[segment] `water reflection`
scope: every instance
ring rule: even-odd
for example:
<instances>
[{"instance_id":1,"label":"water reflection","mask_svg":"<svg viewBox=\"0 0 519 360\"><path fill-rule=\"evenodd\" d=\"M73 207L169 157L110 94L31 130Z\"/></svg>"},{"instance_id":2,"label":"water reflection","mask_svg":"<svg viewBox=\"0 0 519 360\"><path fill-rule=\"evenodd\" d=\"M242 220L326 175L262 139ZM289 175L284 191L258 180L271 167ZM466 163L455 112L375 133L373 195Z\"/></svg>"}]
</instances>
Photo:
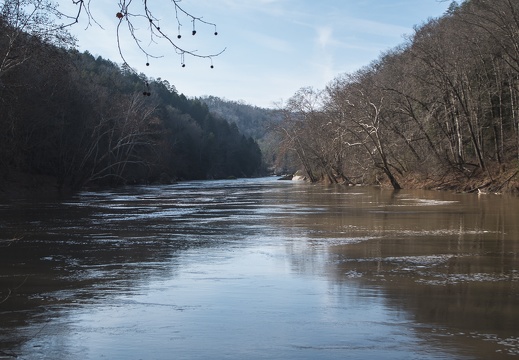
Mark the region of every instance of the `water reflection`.
<instances>
[{"instance_id":1,"label":"water reflection","mask_svg":"<svg viewBox=\"0 0 519 360\"><path fill-rule=\"evenodd\" d=\"M13 200L0 205L0 356L29 359L172 358L197 359L217 358L386 359L483 359L515 356L519 348L519 303L517 247L519 243L518 201L514 198L417 191L389 191L373 188L324 187L265 179L228 181L191 182L159 187L133 187L115 191L87 192L62 200Z\"/></svg>"},{"instance_id":2,"label":"water reflection","mask_svg":"<svg viewBox=\"0 0 519 360\"><path fill-rule=\"evenodd\" d=\"M496 358L499 354L518 355L519 335L519 301L517 248L519 236L517 220L517 198L490 197L482 198L458 194L401 191L385 194L381 192L375 201L369 196L352 197L348 204L355 205L337 206L334 217L328 216L320 224L340 232L341 228L349 241L343 244L332 244L328 249L332 271L338 282L351 281L362 287L382 286L386 292L384 298L388 306L409 313L415 323L433 325L423 334L424 338L438 337L444 343L463 344L461 350L479 358Z\"/></svg>"}]
</instances>

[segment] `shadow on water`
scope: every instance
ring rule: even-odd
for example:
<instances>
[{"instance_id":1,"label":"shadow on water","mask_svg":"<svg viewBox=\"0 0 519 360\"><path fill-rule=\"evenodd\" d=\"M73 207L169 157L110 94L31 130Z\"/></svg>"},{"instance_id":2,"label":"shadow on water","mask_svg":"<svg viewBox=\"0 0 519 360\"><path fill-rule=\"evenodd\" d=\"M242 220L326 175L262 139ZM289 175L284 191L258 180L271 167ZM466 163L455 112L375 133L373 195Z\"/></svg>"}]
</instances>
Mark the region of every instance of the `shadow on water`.
<instances>
[{"instance_id":1,"label":"shadow on water","mask_svg":"<svg viewBox=\"0 0 519 360\"><path fill-rule=\"evenodd\" d=\"M78 355L146 358L149 352L132 348L132 342L144 339L158 348L188 358L192 348L200 348L199 359L213 352L223 358L345 358L361 359L370 354L379 358L480 359L519 356L519 245L518 198L481 196L420 191L391 191L372 188L325 187L265 180L240 180L236 181L192 182L160 187L132 187L114 191L86 192L61 200L12 199L0 204L0 356L33 359L47 353L70 359ZM91 352L106 340L94 337L96 331L127 345L127 352ZM100 326L112 315L125 324L126 330ZM230 338L221 329L236 329ZM143 328L150 333L131 333Z\"/></svg>"}]
</instances>

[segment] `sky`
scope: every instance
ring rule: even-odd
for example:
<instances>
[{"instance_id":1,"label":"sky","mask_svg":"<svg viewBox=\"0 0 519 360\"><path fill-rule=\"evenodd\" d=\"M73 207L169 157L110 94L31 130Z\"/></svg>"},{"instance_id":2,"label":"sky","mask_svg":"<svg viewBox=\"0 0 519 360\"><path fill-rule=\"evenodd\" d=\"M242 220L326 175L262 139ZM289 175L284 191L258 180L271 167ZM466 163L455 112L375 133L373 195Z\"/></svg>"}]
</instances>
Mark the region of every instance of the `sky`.
<instances>
[{"instance_id":1,"label":"sky","mask_svg":"<svg viewBox=\"0 0 519 360\"><path fill-rule=\"evenodd\" d=\"M178 26L172 1L164 0L147 0L148 6L158 20L161 30L170 34L176 45L201 55L210 55L225 50L222 54L212 59L195 58L186 55L184 59L185 67L181 66L181 58L167 41L151 41L146 24L135 23L135 31L142 47L158 58L146 57L137 47L126 30L119 38L125 59L138 72L153 78L166 80L176 87L178 92L190 97L210 95L233 101L242 101L250 105L273 108L279 107L303 87L322 89L338 75L353 72L375 60L384 52L404 43L406 35L412 35L414 26L445 13L451 1L433 0L181 0L178 5L194 16L216 25L217 37L213 26L195 22L196 35L192 36L193 25L189 19L179 14L181 39L177 39ZM123 62L117 48L118 0L91 0L91 14L96 22L88 26L88 18L83 15L70 31L78 38L78 49L119 63ZM65 12L75 11L71 2L61 1L60 9ZM131 4L133 12L141 11L143 2L134 0Z\"/></svg>"}]
</instances>

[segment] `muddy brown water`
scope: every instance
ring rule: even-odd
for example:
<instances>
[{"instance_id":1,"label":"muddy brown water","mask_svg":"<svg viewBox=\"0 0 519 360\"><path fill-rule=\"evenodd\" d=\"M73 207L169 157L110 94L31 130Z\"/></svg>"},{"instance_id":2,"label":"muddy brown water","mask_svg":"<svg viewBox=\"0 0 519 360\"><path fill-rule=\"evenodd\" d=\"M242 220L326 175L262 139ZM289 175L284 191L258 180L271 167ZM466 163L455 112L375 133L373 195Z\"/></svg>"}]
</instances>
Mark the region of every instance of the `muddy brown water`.
<instances>
[{"instance_id":1,"label":"muddy brown water","mask_svg":"<svg viewBox=\"0 0 519 360\"><path fill-rule=\"evenodd\" d=\"M129 187L110 191L84 192L63 199L12 199L0 201L0 359L400 359L486 359L517 358L519 354L519 199L514 197L426 191L394 191L375 188L312 185L268 178L224 181L194 181L165 186Z\"/></svg>"}]
</instances>

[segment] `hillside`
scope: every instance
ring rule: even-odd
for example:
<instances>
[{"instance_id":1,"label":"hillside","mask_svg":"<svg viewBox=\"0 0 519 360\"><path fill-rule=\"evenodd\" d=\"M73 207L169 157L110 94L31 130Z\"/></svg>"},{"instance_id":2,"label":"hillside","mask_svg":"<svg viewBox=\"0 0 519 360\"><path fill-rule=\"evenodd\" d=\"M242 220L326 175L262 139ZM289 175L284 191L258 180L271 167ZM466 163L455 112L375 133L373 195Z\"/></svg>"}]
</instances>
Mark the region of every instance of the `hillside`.
<instances>
[{"instance_id":1,"label":"hillside","mask_svg":"<svg viewBox=\"0 0 519 360\"><path fill-rule=\"evenodd\" d=\"M207 106L211 114L221 119L225 119L231 123L235 124L240 132L253 138L258 144L262 152L265 165L269 168L271 172L281 172L276 170L276 156L279 146L279 140L276 134L270 130L281 121L282 113L280 110L262 108L244 103L239 101L231 101L212 96L206 96L198 99Z\"/></svg>"},{"instance_id":2,"label":"hillside","mask_svg":"<svg viewBox=\"0 0 519 360\"><path fill-rule=\"evenodd\" d=\"M304 170L309 180L355 184L386 184L396 189L404 187L422 187L487 192L519 192L519 58L519 2L504 0L467 0L460 4L453 2L445 15L415 27L414 33L401 45L384 53L370 64L352 73L340 74L324 89L302 88L288 101L284 110L285 116L275 129L281 140L278 154L279 158L290 155L294 165Z\"/></svg>"},{"instance_id":3,"label":"hillside","mask_svg":"<svg viewBox=\"0 0 519 360\"><path fill-rule=\"evenodd\" d=\"M40 186L62 189L77 189L87 186L114 186L124 184L168 182L180 179L206 179L255 176L262 173L261 150L253 138L245 135L223 117L211 114L207 106L199 100L187 98L176 90L174 85L159 79L155 80L120 66L109 60L51 44L26 34L18 35L14 43L7 41L17 30L0 21L0 55L14 58L24 56L28 58L0 71L0 127L6 131L0 132L0 189L7 193L17 186L27 186L37 191ZM26 52L30 46L31 52L29 57Z\"/></svg>"}]
</instances>

